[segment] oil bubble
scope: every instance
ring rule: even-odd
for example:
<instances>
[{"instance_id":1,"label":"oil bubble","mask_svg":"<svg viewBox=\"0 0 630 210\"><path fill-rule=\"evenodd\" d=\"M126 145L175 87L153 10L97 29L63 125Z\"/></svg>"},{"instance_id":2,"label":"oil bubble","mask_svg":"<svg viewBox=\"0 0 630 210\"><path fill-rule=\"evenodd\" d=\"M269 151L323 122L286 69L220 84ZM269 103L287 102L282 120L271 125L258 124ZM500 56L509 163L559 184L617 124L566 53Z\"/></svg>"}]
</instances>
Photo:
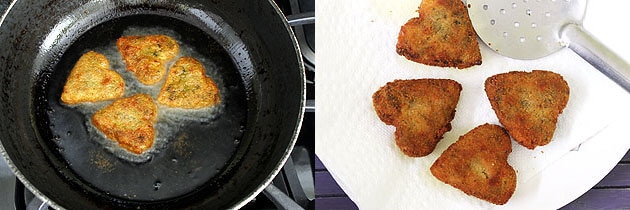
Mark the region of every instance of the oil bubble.
<instances>
[{"instance_id":1,"label":"oil bubble","mask_svg":"<svg viewBox=\"0 0 630 210\"><path fill-rule=\"evenodd\" d=\"M153 185L154 192L155 191L156 191L160 189L162 185L161 181L157 180L159 181L155 181Z\"/></svg>"}]
</instances>

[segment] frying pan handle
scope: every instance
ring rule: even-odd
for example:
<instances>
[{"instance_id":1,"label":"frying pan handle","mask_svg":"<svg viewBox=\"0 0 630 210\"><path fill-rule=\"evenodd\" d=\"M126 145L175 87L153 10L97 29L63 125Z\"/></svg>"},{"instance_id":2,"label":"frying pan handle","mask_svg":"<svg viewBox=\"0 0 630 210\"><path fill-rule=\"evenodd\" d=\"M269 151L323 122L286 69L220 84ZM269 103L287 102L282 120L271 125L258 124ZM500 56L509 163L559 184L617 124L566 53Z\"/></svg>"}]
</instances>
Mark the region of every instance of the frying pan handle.
<instances>
[{"instance_id":1,"label":"frying pan handle","mask_svg":"<svg viewBox=\"0 0 630 210\"><path fill-rule=\"evenodd\" d=\"M289 197L285 194L272 183L271 183L264 189L263 193L269 197L275 205L281 209L294 210L304 210L304 209Z\"/></svg>"},{"instance_id":2,"label":"frying pan handle","mask_svg":"<svg viewBox=\"0 0 630 210\"><path fill-rule=\"evenodd\" d=\"M15 185L14 198L15 209L18 210L26 210L26 204L27 206L26 200L24 194L25 187L21 181L16 177Z\"/></svg>"},{"instance_id":3,"label":"frying pan handle","mask_svg":"<svg viewBox=\"0 0 630 210\"><path fill-rule=\"evenodd\" d=\"M567 24L562 30L561 35L563 40L568 40L568 47L578 54L589 63L615 82L627 91L630 92L630 64L609 49L596 39L580 25L574 24Z\"/></svg>"},{"instance_id":4,"label":"frying pan handle","mask_svg":"<svg viewBox=\"0 0 630 210\"><path fill-rule=\"evenodd\" d=\"M315 23L315 13L313 12L306 12L304 13L300 13L286 16L286 17L288 21L289 25L294 26L311 24Z\"/></svg>"}]
</instances>

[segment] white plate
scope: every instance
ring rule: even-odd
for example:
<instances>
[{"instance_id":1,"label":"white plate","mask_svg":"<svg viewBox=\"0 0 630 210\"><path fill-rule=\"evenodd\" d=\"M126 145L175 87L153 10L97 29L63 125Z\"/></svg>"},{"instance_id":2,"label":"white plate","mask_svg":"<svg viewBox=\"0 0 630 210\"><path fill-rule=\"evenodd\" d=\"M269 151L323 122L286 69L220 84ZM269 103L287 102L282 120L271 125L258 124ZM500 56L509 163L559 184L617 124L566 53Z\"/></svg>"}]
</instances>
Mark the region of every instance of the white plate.
<instances>
[{"instance_id":1,"label":"white plate","mask_svg":"<svg viewBox=\"0 0 630 210\"><path fill-rule=\"evenodd\" d=\"M318 54L316 96L316 153L348 196L362 209L417 209L430 208L449 209L533 208L559 208L583 194L607 174L630 147L624 127L630 123L630 95L608 79L570 50L566 49L542 59L530 61L515 60L499 56L480 43L483 60L483 65L462 70L427 66L409 61L395 53L395 45L399 29L409 18L417 16L416 9L420 4L420 0L389 1L381 0L345 1L321 0L316 4L316 30ZM517 190L505 206L497 206L464 194L434 178L429 171L430 166L446 147L469 130L484 123L498 123L483 90L484 79L501 71L544 69L560 73L570 85L571 93L568 105L560 117L554 139L549 145L529 151L513 141L513 151L508 160L517 171ZM377 117L372 106L371 96L381 86L390 81L410 78L449 78L460 82L463 87L452 130L446 134L433 153L423 158L410 158L403 155L394 144L393 127L384 125ZM630 60L630 41L624 38L624 32L607 26L630 19L630 14L623 11L630 3L623 1L601 0L589 2L585 23L585 28L627 60ZM569 151L583 142L578 151Z\"/></svg>"}]
</instances>

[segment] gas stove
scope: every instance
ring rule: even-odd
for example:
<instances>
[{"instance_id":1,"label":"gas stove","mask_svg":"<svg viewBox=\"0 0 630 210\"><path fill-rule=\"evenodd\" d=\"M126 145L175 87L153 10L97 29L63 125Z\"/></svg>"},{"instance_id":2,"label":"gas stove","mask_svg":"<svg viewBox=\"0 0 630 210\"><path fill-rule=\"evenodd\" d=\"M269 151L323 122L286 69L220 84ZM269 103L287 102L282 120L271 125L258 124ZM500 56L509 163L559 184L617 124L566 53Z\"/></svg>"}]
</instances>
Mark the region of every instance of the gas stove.
<instances>
[{"instance_id":1,"label":"gas stove","mask_svg":"<svg viewBox=\"0 0 630 210\"><path fill-rule=\"evenodd\" d=\"M291 22L302 51L306 69L307 89L307 106L302 125L294 150L282 170L272 182L274 191L267 189L242 208L245 209L287 209L286 205L296 204L305 209L314 209L314 174L313 170L315 162L314 157L315 148L314 143L314 123L315 115L314 100L315 40L314 11L315 5L314 0L274 0ZM38 199L19 182L3 158L0 158L0 209L49 209L47 205ZM0 0L0 11L4 12L11 2L7 0ZM290 201L281 199L288 197Z\"/></svg>"}]
</instances>

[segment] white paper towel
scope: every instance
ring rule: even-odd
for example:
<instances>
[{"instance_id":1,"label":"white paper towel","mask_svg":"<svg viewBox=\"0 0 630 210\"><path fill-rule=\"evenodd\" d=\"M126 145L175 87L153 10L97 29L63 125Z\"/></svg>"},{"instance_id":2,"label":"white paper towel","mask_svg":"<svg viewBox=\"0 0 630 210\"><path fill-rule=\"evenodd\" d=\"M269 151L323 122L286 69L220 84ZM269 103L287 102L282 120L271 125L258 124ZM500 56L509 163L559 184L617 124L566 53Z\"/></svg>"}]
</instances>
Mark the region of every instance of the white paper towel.
<instances>
[{"instance_id":1,"label":"white paper towel","mask_svg":"<svg viewBox=\"0 0 630 210\"><path fill-rule=\"evenodd\" d=\"M486 96L483 85L486 78L496 74L516 70L544 69L561 74L570 86L570 99L558 122L556 133L551 143L531 151L512 141L513 151L507 161L517 170L517 194L528 193L519 191L528 184L528 180L581 143L589 139L615 120L621 117L628 117L629 112L623 109L630 104L629 95L570 50L565 49L543 59L528 61L509 59L496 54L480 42L483 64L463 70L428 66L410 61L395 53L395 46L400 27L409 19L418 15L416 10L421 1L387 1L383 0L349 1L320 0L316 6L317 65L316 78L316 153L349 197L362 209L440 209L473 208L486 209L496 207L484 201L466 195L460 191L435 179L428 169L442 152L460 136L477 126L486 123L499 124ZM453 129L445 135L432 154L421 158L410 158L401 153L394 142L394 127L386 125L379 120L373 108L371 96L381 86L396 79L412 79L416 78L449 78L460 82L463 88L452 125ZM627 45L629 41L619 40Z\"/></svg>"}]
</instances>

